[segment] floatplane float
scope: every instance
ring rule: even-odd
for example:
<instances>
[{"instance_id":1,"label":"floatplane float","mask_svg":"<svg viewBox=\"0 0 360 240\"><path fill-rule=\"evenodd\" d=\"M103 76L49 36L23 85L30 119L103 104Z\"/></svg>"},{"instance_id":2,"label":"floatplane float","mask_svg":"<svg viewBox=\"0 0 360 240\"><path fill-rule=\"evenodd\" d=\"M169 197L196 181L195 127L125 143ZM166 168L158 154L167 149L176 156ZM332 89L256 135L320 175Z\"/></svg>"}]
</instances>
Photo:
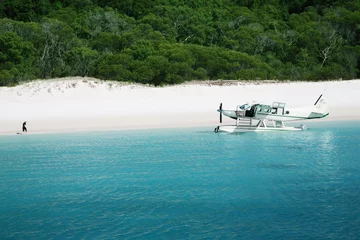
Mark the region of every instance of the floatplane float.
<instances>
[{"instance_id":1,"label":"floatplane float","mask_svg":"<svg viewBox=\"0 0 360 240\"><path fill-rule=\"evenodd\" d=\"M237 121L235 125L219 125L213 130L216 132L226 132L233 133L240 132L263 131L301 131L306 129L305 125L302 124L296 127L285 126L284 122L302 120L317 119L326 117L329 113L327 103L323 100L321 95L316 101L313 106L297 108L287 108L286 103L280 102L274 102L270 105L255 103L251 105L248 104L238 105L235 110L224 110L221 102L218 111L220 114L220 123L222 123L222 114Z\"/></svg>"}]
</instances>

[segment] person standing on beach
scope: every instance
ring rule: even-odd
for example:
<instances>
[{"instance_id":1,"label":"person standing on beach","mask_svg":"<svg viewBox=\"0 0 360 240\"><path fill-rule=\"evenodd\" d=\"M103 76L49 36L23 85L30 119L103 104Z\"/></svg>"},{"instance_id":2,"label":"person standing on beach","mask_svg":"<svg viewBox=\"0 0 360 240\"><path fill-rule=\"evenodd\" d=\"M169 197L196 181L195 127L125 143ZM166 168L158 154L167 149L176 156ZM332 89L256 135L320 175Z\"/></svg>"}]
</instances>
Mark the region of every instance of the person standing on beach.
<instances>
[{"instance_id":1,"label":"person standing on beach","mask_svg":"<svg viewBox=\"0 0 360 240\"><path fill-rule=\"evenodd\" d=\"M22 130L23 132L27 132L26 124L26 120L23 124Z\"/></svg>"}]
</instances>

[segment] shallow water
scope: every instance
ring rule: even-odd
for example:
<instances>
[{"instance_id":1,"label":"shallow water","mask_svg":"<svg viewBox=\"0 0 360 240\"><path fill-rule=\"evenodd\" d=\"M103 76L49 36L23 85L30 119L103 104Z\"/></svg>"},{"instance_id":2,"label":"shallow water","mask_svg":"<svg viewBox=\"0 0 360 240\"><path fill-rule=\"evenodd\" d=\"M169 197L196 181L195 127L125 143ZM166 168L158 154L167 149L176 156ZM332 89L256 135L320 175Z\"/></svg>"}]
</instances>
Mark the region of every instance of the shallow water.
<instances>
[{"instance_id":1,"label":"shallow water","mask_svg":"<svg viewBox=\"0 0 360 240\"><path fill-rule=\"evenodd\" d=\"M83 133L9 136L0 136L0 239L197 239L360 239L360 122L308 124L308 131L234 134L224 134L214 133L212 128L200 128Z\"/></svg>"}]
</instances>

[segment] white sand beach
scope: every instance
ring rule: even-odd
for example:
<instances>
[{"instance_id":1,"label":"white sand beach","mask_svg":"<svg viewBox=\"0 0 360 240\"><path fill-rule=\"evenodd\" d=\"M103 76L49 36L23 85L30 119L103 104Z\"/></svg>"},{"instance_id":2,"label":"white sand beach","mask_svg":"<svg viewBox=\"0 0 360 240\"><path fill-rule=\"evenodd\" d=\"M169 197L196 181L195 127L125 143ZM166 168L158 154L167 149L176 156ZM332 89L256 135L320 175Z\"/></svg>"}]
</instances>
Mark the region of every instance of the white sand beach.
<instances>
[{"instance_id":1,"label":"white sand beach","mask_svg":"<svg viewBox=\"0 0 360 240\"><path fill-rule=\"evenodd\" d=\"M14 87L0 87L0 135L6 135L21 132L22 122L27 121L28 134L37 133L132 129L209 126L216 127L219 123L219 115L217 110L221 101L224 109L233 109L238 105L255 101L270 104L274 101L286 102L288 107L296 107L312 105L322 93L330 108L330 114L327 118L316 120L317 121L360 119L360 80L342 81L307 82L277 82L271 81L265 82L232 82L232 84L222 84L207 81L166 87L151 87L133 84L127 84L90 78L73 77L49 80L40 80L27 83ZM223 124L235 122L230 119L224 118Z\"/></svg>"}]
</instances>

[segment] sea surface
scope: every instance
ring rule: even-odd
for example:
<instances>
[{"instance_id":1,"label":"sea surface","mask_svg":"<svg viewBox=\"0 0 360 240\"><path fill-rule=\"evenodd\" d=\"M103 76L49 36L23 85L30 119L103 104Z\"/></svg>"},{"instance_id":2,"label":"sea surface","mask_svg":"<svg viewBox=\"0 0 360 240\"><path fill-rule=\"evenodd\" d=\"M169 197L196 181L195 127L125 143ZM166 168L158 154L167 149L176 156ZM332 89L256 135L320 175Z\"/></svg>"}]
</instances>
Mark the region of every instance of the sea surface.
<instances>
[{"instance_id":1,"label":"sea surface","mask_svg":"<svg viewBox=\"0 0 360 240\"><path fill-rule=\"evenodd\" d=\"M0 136L0 239L199 239L360 239L360 121L345 122L318 122L308 124L308 130L301 132L277 132L234 134L214 133L212 128L192 128L57 134Z\"/></svg>"}]
</instances>

